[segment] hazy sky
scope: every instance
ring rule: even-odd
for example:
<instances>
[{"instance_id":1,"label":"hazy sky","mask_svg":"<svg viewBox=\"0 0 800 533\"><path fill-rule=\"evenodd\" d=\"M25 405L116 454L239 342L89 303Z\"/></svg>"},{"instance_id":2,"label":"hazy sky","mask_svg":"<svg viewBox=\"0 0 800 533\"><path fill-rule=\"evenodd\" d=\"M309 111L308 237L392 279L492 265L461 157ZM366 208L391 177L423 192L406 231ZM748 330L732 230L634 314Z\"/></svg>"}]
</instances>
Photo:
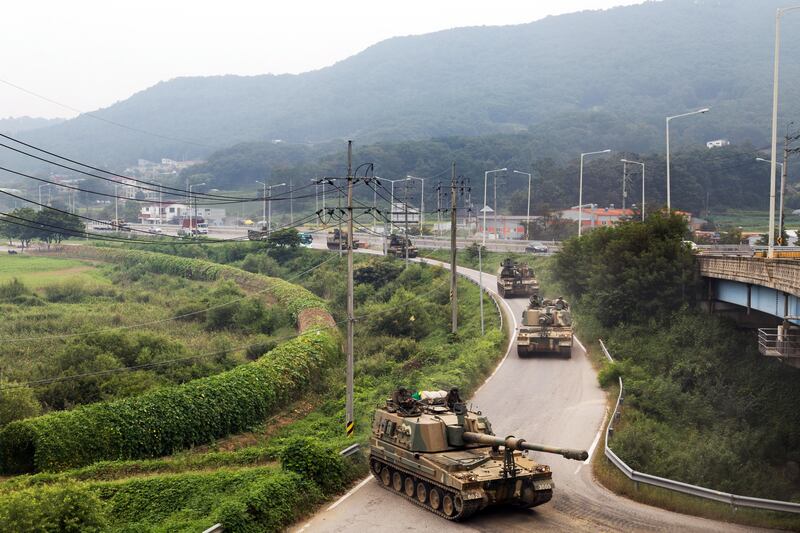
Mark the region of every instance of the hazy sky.
<instances>
[{"instance_id":1,"label":"hazy sky","mask_svg":"<svg viewBox=\"0 0 800 533\"><path fill-rule=\"evenodd\" d=\"M327 66L356 53L377 42L393 36L417 34L463 26L516 24L534 21L549 15L638 3L642 0L395 0L283 1L201 0L191 1L163 0L29 0L5 4L0 29L0 81L0 117L17 116L70 117L78 113L43 100L1 83L8 82L85 112L110 105L160 81L180 76L230 74L298 73Z\"/></svg>"}]
</instances>

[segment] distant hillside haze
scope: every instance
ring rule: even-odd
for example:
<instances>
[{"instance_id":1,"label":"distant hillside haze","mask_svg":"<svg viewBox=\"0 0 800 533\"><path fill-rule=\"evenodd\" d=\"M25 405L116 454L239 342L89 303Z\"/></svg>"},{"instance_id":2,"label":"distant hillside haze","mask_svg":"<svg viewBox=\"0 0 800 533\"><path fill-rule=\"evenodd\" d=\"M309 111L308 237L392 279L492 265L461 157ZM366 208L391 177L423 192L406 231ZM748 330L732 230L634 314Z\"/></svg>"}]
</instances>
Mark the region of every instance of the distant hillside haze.
<instances>
[{"instance_id":1,"label":"distant hillside haze","mask_svg":"<svg viewBox=\"0 0 800 533\"><path fill-rule=\"evenodd\" d=\"M14 117L0 118L0 133L13 134L42 128L63 122L66 119L56 118L52 119L33 117L23 116L21 117Z\"/></svg>"},{"instance_id":2,"label":"distant hillside haze","mask_svg":"<svg viewBox=\"0 0 800 533\"><path fill-rule=\"evenodd\" d=\"M608 147L636 152L664 150L664 117L710 105L712 113L673 123L676 149L719 138L762 146L769 136L775 11L785 0L665 0L638 5L552 17L517 26L460 28L424 35L388 39L330 67L298 75L188 77L162 82L110 107L93 113L98 117L159 135L150 135L83 116L23 135L28 140L96 163L120 166L140 158L197 158L239 142L281 140L302 145L351 138L360 143L412 140L455 135L476 136L498 133L545 133L551 140L548 157ZM783 22L782 86L782 117L800 118L800 39L800 16L786 16Z\"/></svg>"}]
</instances>

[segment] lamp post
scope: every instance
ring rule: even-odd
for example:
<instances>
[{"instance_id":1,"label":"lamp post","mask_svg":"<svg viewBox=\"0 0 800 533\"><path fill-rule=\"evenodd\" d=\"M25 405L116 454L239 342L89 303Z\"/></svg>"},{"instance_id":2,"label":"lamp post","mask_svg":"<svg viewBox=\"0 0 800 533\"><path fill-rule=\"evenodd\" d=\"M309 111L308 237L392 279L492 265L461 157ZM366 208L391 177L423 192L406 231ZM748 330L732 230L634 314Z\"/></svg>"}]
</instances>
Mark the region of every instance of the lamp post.
<instances>
[{"instance_id":1,"label":"lamp post","mask_svg":"<svg viewBox=\"0 0 800 533\"><path fill-rule=\"evenodd\" d=\"M779 79L780 32L780 20L783 15L792 11L800 10L800 6L794 6L785 8L778 8L776 12L776 21L773 75L773 96L771 158L770 207L768 246L767 257L771 258L774 256L775 212L775 199L777 160L777 133L778 111Z\"/></svg>"},{"instance_id":2,"label":"lamp post","mask_svg":"<svg viewBox=\"0 0 800 533\"><path fill-rule=\"evenodd\" d=\"M780 234L781 240L783 237L783 223L784 217L783 213L784 209L784 201L785 181L786 177L784 164L780 162L776 162L776 166L781 166L781 180L779 206L779 213L778 217L780 225ZM772 161L759 157L755 160L768 163L772 163ZM774 209L771 213L771 217L774 216ZM774 228L772 230L774 233Z\"/></svg>"},{"instance_id":3,"label":"lamp post","mask_svg":"<svg viewBox=\"0 0 800 533\"><path fill-rule=\"evenodd\" d=\"M421 195L420 216L419 221L420 219L420 237L424 236L423 235L424 217L424 184L425 178L415 177L407 174L406 179L411 180L421 180Z\"/></svg>"},{"instance_id":4,"label":"lamp post","mask_svg":"<svg viewBox=\"0 0 800 533\"><path fill-rule=\"evenodd\" d=\"M269 239L271 232L271 189L274 187L286 186L286 182L274 185L267 185L269 200L268 207L267 230L267 238Z\"/></svg>"},{"instance_id":5,"label":"lamp post","mask_svg":"<svg viewBox=\"0 0 800 533\"><path fill-rule=\"evenodd\" d=\"M263 191L262 200L263 198L262 215L261 223L263 231L263 228L264 223L266 220L266 197L267 183L265 182L260 181L256 180L255 182L259 184L263 185L264 190Z\"/></svg>"},{"instance_id":6,"label":"lamp post","mask_svg":"<svg viewBox=\"0 0 800 533\"><path fill-rule=\"evenodd\" d=\"M711 108L703 108L698 110L677 115L666 117L666 157L667 175L666 182L667 188L667 207L669 212L671 209L671 199L670 176L670 130L669 125L671 120L678 118L699 114L703 114L708 112Z\"/></svg>"},{"instance_id":7,"label":"lamp post","mask_svg":"<svg viewBox=\"0 0 800 533\"><path fill-rule=\"evenodd\" d=\"M583 153L580 154L579 188L579 198L578 207L579 211L578 222L578 236L580 237L582 234L582 219L583 209L582 192L583 174L584 160L585 156L607 153L610 153L611 149L605 149L605 150Z\"/></svg>"},{"instance_id":8,"label":"lamp post","mask_svg":"<svg viewBox=\"0 0 800 533\"><path fill-rule=\"evenodd\" d=\"M391 180L383 178L375 177L376 180L381 181L389 182L391 185L390 208L389 212L390 228L390 232L394 234L394 222L393 218L394 200L394 183L401 181L406 181L407 178L403 179Z\"/></svg>"},{"instance_id":9,"label":"lamp post","mask_svg":"<svg viewBox=\"0 0 800 533\"><path fill-rule=\"evenodd\" d=\"M507 171L507 168L503 168L499 169L490 170L485 172L484 187L484 206L482 210L483 212L483 243L484 247L486 243L486 234L487 230L486 223L486 215L488 206L487 203L487 198L488 176L491 173L502 172Z\"/></svg>"},{"instance_id":10,"label":"lamp post","mask_svg":"<svg viewBox=\"0 0 800 533\"><path fill-rule=\"evenodd\" d=\"M625 164L633 164L640 165L642 169L642 197L641 216L643 222L645 219L645 163L643 162L624 159L619 160Z\"/></svg>"},{"instance_id":11,"label":"lamp post","mask_svg":"<svg viewBox=\"0 0 800 533\"><path fill-rule=\"evenodd\" d=\"M191 213L192 205L191 207L192 198L191 193L192 195L192 187L206 185L206 182L196 184L189 184L189 198L190 206L189 204L190 222L189 227L190 233L195 229L197 214L197 202L195 197L194 206L194 219L192 219Z\"/></svg>"},{"instance_id":12,"label":"lamp post","mask_svg":"<svg viewBox=\"0 0 800 533\"><path fill-rule=\"evenodd\" d=\"M530 219L531 185L532 173L528 173L515 170L512 172L528 176L528 196L527 203L526 226L526 230L525 234L526 236L526 240L530 240Z\"/></svg>"}]
</instances>

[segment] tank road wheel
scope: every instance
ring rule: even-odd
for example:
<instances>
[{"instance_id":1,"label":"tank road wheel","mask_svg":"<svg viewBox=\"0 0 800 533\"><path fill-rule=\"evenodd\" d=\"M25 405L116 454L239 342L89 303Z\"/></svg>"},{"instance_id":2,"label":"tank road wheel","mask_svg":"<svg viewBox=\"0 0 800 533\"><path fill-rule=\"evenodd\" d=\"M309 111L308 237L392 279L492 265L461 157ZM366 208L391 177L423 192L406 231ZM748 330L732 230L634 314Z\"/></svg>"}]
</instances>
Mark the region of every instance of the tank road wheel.
<instances>
[{"instance_id":1,"label":"tank road wheel","mask_svg":"<svg viewBox=\"0 0 800 533\"><path fill-rule=\"evenodd\" d=\"M453 499L453 503L456 514L456 515L460 515L462 513L464 505L463 499L461 495L460 494L456 494Z\"/></svg>"},{"instance_id":2,"label":"tank road wheel","mask_svg":"<svg viewBox=\"0 0 800 533\"><path fill-rule=\"evenodd\" d=\"M453 516L455 512L455 507L452 495L447 493L442 500L442 509L445 515L449 517Z\"/></svg>"},{"instance_id":3,"label":"tank road wheel","mask_svg":"<svg viewBox=\"0 0 800 533\"><path fill-rule=\"evenodd\" d=\"M415 494L415 479L411 476L406 476L404 482L404 489L406 494L409 498L413 498Z\"/></svg>"},{"instance_id":4,"label":"tank road wheel","mask_svg":"<svg viewBox=\"0 0 800 533\"><path fill-rule=\"evenodd\" d=\"M371 469L376 478L380 475L382 466L381 463L373 459L370 462Z\"/></svg>"},{"instance_id":5,"label":"tank road wheel","mask_svg":"<svg viewBox=\"0 0 800 533\"><path fill-rule=\"evenodd\" d=\"M399 492L403 490L403 477L401 473L395 470L392 475L392 485L395 491Z\"/></svg>"},{"instance_id":6,"label":"tank road wheel","mask_svg":"<svg viewBox=\"0 0 800 533\"><path fill-rule=\"evenodd\" d=\"M390 468L386 466L382 466L380 476L382 484L386 487L389 487L391 483L391 475Z\"/></svg>"},{"instance_id":7,"label":"tank road wheel","mask_svg":"<svg viewBox=\"0 0 800 533\"><path fill-rule=\"evenodd\" d=\"M432 509L438 510L441 504L441 493L439 489L435 488L431 488L429 496L429 503Z\"/></svg>"},{"instance_id":8,"label":"tank road wheel","mask_svg":"<svg viewBox=\"0 0 800 533\"><path fill-rule=\"evenodd\" d=\"M416 498L420 503L425 504L427 500L428 496L428 491L426 485L421 481L416 484Z\"/></svg>"}]
</instances>

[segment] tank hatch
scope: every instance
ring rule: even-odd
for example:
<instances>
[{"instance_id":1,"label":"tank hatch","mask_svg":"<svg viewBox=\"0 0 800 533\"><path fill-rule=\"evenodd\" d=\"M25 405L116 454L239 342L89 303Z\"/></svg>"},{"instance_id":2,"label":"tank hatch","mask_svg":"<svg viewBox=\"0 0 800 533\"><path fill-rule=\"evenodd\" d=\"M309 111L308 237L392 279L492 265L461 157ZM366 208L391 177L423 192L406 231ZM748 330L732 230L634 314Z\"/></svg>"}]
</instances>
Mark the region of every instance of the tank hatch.
<instances>
[{"instance_id":1,"label":"tank hatch","mask_svg":"<svg viewBox=\"0 0 800 533\"><path fill-rule=\"evenodd\" d=\"M429 460L436 463L441 467L448 471L460 471L473 469L487 462L491 457L482 450L475 451L469 450L462 450L460 451L450 451L428 456Z\"/></svg>"}]
</instances>

